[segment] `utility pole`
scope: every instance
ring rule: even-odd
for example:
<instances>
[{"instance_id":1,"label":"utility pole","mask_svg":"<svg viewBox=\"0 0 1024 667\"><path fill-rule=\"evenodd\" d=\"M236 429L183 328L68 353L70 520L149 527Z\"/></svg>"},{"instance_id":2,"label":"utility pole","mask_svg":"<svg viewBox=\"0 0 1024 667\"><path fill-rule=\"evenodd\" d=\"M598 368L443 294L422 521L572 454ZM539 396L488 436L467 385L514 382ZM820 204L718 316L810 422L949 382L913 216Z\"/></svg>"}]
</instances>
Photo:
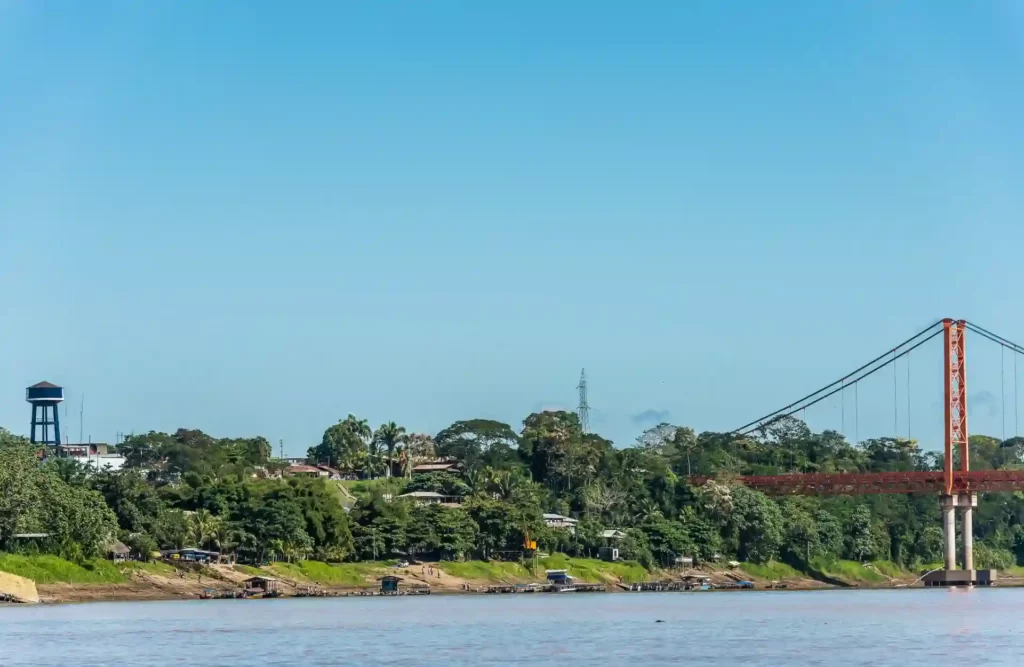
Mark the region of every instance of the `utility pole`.
<instances>
[{"instance_id":1,"label":"utility pole","mask_svg":"<svg viewBox=\"0 0 1024 667\"><path fill-rule=\"evenodd\" d=\"M581 427L582 433L586 434L590 432L589 417L590 408L588 403L587 392L587 381L585 373L585 369L582 369L578 386L579 396L579 403L577 411Z\"/></svg>"},{"instance_id":2,"label":"utility pole","mask_svg":"<svg viewBox=\"0 0 1024 667\"><path fill-rule=\"evenodd\" d=\"M279 439L279 458L283 460L284 459L283 444L283 439Z\"/></svg>"}]
</instances>

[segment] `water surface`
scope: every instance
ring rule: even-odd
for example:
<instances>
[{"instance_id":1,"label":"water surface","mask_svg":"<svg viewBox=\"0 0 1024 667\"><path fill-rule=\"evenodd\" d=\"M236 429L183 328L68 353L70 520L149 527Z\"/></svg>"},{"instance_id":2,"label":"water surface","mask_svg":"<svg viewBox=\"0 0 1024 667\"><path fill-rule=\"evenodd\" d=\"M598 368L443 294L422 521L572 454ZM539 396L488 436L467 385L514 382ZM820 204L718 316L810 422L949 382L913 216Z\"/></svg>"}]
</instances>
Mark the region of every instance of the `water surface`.
<instances>
[{"instance_id":1,"label":"water surface","mask_svg":"<svg viewBox=\"0 0 1024 667\"><path fill-rule=\"evenodd\" d=\"M940 667L944 665L1024 665L1024 588L965 591L932 590L593 594L195 601L0 607L0 665L190 665L199 667L229 665L564 665L667 664L785 666L898 664L904 667Z\"/></svg>"}]
</instances>

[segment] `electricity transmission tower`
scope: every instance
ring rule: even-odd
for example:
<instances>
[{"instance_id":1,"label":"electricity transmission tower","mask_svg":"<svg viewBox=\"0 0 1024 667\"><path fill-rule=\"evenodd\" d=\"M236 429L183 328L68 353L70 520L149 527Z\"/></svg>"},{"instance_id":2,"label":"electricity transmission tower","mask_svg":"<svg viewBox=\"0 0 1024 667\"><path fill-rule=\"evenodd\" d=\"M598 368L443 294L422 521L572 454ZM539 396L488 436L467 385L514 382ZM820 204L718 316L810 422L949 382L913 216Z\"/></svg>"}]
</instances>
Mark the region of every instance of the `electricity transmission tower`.
<instances>
[{"instance_id":1,"label":"electricity transmission tower","mask_svg":"<svg viewBox=\"0 0 1024 667\"><path fill-rule=\"evenodd\" d=\"M590 433L589 420L589 415L590 409L587 398L587 381L585 373L585 369L582 369L578 387L579 395L579 405L577 411L583 434Z\"/></svg>"}]
</instances>

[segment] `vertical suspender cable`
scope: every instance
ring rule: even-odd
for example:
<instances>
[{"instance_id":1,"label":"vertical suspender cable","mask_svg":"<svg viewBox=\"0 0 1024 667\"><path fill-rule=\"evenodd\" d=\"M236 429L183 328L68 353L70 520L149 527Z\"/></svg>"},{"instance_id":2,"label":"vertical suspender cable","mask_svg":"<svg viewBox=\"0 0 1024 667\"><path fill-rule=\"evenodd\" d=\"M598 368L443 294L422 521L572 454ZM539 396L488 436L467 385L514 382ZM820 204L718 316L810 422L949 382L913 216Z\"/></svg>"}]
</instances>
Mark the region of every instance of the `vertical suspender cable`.
<instances>
[{"instance_id":1,"label":"vertical suspender cable","mask_svg":"<svg viewBox=\"0 0 1024 667\"><path fill-rule=\"evenodd\" d=\"M841 433L845 435L845 377L842 381L841 398Z\"/></svg>"},{"instance_id":2,"label":"vertical suspender cable","mask_svg":"<svg viewBox=\"0 0 1024 667\"><path fill-rule=\"evenodd\" d=\"M859 386L859 382L854 382L855 392L855 437L856 443L859 443Z\"/></svg>"},{"instance_id":3,"label":"vertical suspender cable","mask_svg":"<svg viewBox=\"0 0 1024 667\"><path fill-rule=\"evenodd\" d=\"M1017 360L1018 354L1014 354L1014 402L1015 438L1019 437L1018 407L1019 401L1017 392L1018 384L1017 377L1018 379L1017 370Z\"/></svg>"},{"instance_id":4,"label":"vertical suspender cable","mask_svg":"<svg viewBox=\"0 0 1024 667\"><path fill-rule=\"evenodd\" d=\"M908 440L912 440L911 419L911 370L910 363L911 359L909 350L906 356L907 370L907 416L908 436Z\"/></svg>"},{"instance_id":5,"label":"vertical suspender cable","mask_svg":"<svg viewBox=\"0 0 1024 667\"><path fill-rule=\"evenodd\" d=\"M1001 351L1001 410L1002 432L1002 441L1005 442L1006 438L1006 422L1005 399L1005 345L1001 345L1000 349Z\"/></svg>"},{"instance_id":6,"label":"vertical suspender cable","mask_svg":"<svg viewBox=\"0 0 1024 667\"><path fill-rule=\"evenodd\" d=\"M896 359L896 351L893 349L893 363L894 391L894 423L893 438L898 437L898 395L897 382Z\"/></svg>"}]
</instances>

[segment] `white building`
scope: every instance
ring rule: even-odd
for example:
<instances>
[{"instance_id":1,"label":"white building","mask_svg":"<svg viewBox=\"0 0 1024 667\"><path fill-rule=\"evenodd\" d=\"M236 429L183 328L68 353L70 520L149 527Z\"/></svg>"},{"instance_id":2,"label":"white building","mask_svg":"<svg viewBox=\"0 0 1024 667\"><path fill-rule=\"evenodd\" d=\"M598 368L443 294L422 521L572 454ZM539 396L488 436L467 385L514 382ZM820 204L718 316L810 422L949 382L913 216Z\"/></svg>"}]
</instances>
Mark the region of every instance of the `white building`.
<instances>
[{"instance_id":1,"label":"white building","mask_svg":"<svg viewBox=\"0 0 1024 667\"><path fill-rule=\"evenodd\" d=\"M125 458L118 454L110 452L108 445L101 443L81 443L79 444L68 444L59 446L57 450L57 456L63 458L69 458L77 461L81 464L98 471L108 468L119 471L125 464Z\"/></svg>"},{"instance_id":2,"label":"white building","mask_svg":"<svg viewBox=\"0 0 1024 667\"><path fill-rule=\"evenodd\" d=\"M543 520L548 527L555 528L564 529L575 535L578 520L557 514L545 513L543 516Z\"/></svg>"}]
</instances>

